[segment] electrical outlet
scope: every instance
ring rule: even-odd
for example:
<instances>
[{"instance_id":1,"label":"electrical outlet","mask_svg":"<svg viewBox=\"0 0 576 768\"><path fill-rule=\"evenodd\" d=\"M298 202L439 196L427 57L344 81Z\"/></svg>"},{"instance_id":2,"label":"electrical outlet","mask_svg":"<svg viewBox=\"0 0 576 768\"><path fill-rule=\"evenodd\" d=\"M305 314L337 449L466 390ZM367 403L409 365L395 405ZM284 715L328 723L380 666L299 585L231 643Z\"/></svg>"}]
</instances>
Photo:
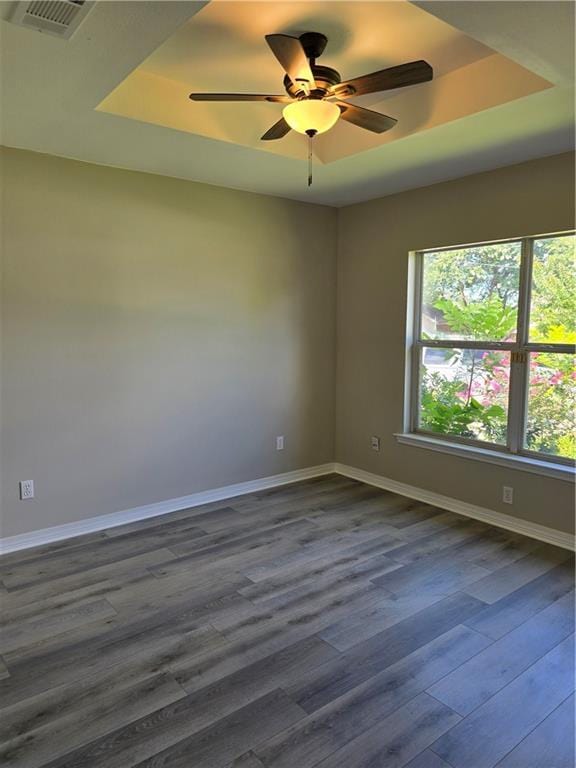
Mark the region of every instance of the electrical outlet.
<instances>
[{"instance_id":1,"label":"electrical outlet","mask_svg":"<svg viewBox=\"0 0 576 768\"><path fill-rule=\"evenodd\" d=\"M509 504L513 504L513 488L511 487L503 486L503 490L502 499L503 503Z\"/></svg>"},{"instance_id":2,"label":"electrical outlet","mask_svg":"<svg viewBox=\"0 0 576 768\"><path fill-rule=\"evenodd\" d=\"M371 446L372 450L376 451L380 451L380 438L377 436L372 436L371 439Z\"/></svg>"},{"instance_id":3,"label":"electrical outlet","mask_svg":"<svg viewBox=\"0 0 576 768\"><path fill-rule=\"evenodd\" d=\"M276 450L279 451L284 449L284 436L277 436L276 439Z\"/></svg>"},{"instance_id":4,"label":"electrical outlet","mask_svg":"<svg viewBox=\"0 0 576 768\"><path fill-rule=\"evenodd\" d=\"M23 500L29 500L34 498L34 484L33 480L19 481L20 499Z\"/></svg>"}]
</instances>

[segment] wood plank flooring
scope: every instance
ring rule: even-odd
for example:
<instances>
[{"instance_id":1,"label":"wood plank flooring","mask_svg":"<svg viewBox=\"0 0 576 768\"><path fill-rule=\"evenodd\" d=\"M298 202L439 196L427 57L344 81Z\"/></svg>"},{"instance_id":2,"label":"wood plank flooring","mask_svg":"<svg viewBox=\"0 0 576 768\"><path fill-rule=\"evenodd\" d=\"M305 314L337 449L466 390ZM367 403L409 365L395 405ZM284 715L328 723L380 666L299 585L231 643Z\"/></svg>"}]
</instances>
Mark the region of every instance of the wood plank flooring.
<instances>
[{"instance_id":1,"label":"wood plank flooring","mask_svg":"<svg viewBox=\"0 0 576 768\"><path fill-rule=\"evenodd\" d=\"M409 768L574 768L574 560L569 552L334 475L194 508L0 558L0 763L7 768Z\"/></svg>"}]
</instances>

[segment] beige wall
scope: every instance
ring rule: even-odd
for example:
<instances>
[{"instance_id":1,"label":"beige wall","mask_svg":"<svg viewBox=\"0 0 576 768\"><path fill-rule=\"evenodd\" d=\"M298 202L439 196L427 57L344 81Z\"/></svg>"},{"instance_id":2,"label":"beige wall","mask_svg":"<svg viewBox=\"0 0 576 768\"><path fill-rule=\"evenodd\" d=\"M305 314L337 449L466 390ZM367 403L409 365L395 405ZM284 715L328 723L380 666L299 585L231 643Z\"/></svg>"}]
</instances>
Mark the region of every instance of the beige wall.
<instances>
[{"instance_id":1,"label":"beige wall","mask_svg":"<svg viewBox=\"0 0 576 768\"><path fill-rule=\"evenodd\" d=\"M560 231L574 227L574 155L563 154L396 195L341 209L339 213L337 396L337 460L402 482L565 531L574 530L573 489L569 483L398 444L392 434L402 431L407 288L408 251L485 240ZM501 504L502 485L514 486L514 506ZM370 450L370 435L381 435L381 453Z\"/></svg>"},{"instance_id":2,"label":"beige wall","mask_svg":"<svg viewBox=\"0 0 576 768\"><path fill-rule=\"evenodd\" d=\"M118 170L14 150L3 151L3 217L2 536L8 536L189 494L194 492L331 461L334 450L335 287L336 210L139 173ZM18 480L33 478L37 500L18 502ZM285 451L275 451L275 435L286 435Z\"/></svg>"},{"instance_id":3,"label":"beige wall","mask_svg":"<svg viewBox=\"0 0 576 768\"><path fill-rule=\"evenodd\" d=\"M572 490L567 483L397 444L392 434L402 428L408 252L414 249L566 229L573 226L573 155L555 156L338 210L13 150L2 151L3 338L2 353L2 536L13 535L333 460L565 531L573 525ZM36 483L36 501L22 502L17 499L18 480L31 478ZM515 505L501 505L501 486L515 487ZM375 433L382 437L381 453L371 451L368 439ZM286 435L286 450L275 452L275 435Z\"/></svg>"}]
</instances>

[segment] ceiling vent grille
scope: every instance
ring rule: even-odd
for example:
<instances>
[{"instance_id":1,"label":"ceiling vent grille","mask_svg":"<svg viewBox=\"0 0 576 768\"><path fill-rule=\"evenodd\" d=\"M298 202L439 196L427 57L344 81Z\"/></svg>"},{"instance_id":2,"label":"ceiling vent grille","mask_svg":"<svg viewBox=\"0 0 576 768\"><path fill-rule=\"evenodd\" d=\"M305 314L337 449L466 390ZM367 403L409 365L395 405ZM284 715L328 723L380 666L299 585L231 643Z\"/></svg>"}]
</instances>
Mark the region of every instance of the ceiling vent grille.
<instances>
[{"instance_id":1,"label":"ceiling vent grille","mask_svg":"<svg viewBox=\"0 0 576 768\"><path fill-rule=\"evenodd\" d=\"M70 38L94 4L83 0L27 0L17 3L11 21L15 24L38 31L64 38Z\"/></svg>"}]
</instances>

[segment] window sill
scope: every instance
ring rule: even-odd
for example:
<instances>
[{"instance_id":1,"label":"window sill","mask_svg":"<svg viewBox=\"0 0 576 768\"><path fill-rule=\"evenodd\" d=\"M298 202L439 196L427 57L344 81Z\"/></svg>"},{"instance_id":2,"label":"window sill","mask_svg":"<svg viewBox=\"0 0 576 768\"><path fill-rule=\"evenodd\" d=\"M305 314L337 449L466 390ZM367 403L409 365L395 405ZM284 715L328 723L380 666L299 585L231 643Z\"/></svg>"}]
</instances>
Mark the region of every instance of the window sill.
<instances>
[{"instance_id":1,"label":"window sill","mask_svg":"<svg viewBox=\"0 0 576 768\"><path fill-rule=\"evenodd\" d=\"M516 456L473 446L454 443L422 435L411 433L400 433L395 435L398 442L409 446L428 449L461 457L498 465L511 469L518 470L571 482L575 480L576 474L574 467L551 463L525 456Z\"/></svg>"}]
</instances>

